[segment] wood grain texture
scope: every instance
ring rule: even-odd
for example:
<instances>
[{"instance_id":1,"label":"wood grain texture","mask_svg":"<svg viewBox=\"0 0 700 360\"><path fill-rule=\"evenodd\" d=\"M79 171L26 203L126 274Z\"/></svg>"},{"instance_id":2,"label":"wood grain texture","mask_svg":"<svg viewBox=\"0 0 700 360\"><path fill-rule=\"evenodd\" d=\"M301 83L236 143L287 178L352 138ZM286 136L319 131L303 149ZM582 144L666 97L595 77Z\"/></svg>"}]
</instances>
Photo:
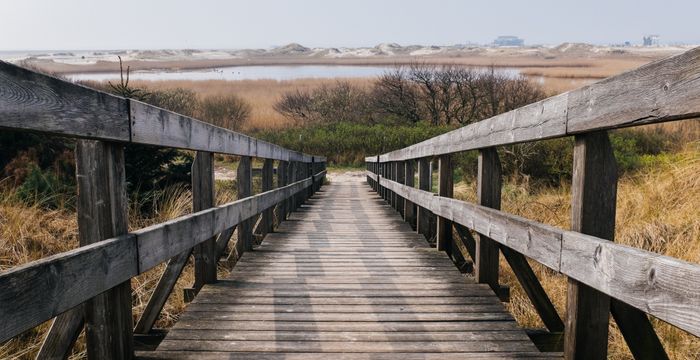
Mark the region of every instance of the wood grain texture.
<instances>
[{"instance_id":1,"label":"wood grain texture","mask_svg":"<svg viewBox=\"0 0 700 360\"><path fill-rule=\"evenodd\" d=\"M462 276L445 254L431 249L389 205L376 196L360 181L339 180L318 192L252 252L245 252L228 279L205 286L161 344L156 353L180 354L192 351L200 357L212 352L232 359L249 352L263 356L288 352L318 353L335 357L337 353L373 353L378 355L399 352L423 353L440 352L478 352L486 354L535 353L536 348L499 301L491 289Z\"/></svg>"},{"instance_id":2,"label":"wood grain texture","mask_svg":"<svg viewBox=\"0 0 700 360\"><path fill-rule=\"evenodd\" d=\"M191 179L192 188L193 212L201 211L215 206L214 160L213 154L209 152L198 151L195 156L192 166ZM193 286L195 293L205 284L216 282L217 278L217 263L218 259L216 245L216 238L213 237L197 245L193 248L194 260L194 272L195 278Z\"/></svg>"},{"instance_id":3,"label":"wood grain texture","mask_svg":"<svg viewBox=\"0 0 700 360\"><path fill-rule=\"evenodd\" d=\"M477 188L477 193L478 203L483 206L494 209L500 210L501 202L502 172L500 160L496 148L487 148L479 150L478 163ZM478 283L482 283L489 284L493 290L499 289L499 246L482 231L478 236L476 244L475 263L475 276Z\"/></svg>"},{"instance_id":4,"label":"wood grain texture","mask_svg":"<svg viewBox=\"0 0 700 360\"><path fill-rule=\"evenodd\" d=\"M76 145L77 208L79 237L81 245L96 243L102 240L126 234L128 230L128 201L126 188L124 151L122 144L88 140L80 140ZM87 300L84 305L85 317L86 348L89 357L103 359L128 359L133 357L134 349L133 339L132 296L130 278L125 281ZM131 254L127 254L127 259L132 259ZM90 272L95 270L85 269Z\"/></svg>"},{"instance_id":5,"label":"wood grain texture","mask_svg":"<svg viewBox=\"0 0 700 360\"><path fill-rule=\"evenodd\" d=\"M452 160L450 155L441 155L438 160L438 196L449 198L453 197L454 186ZM436 232L437 236L436 243L436 248L439 250L444 251L451 256L453 250L452 227L452 223L449 219L442 217L437 217L437 227Z\"/></svg>"},{"instance_id":6,"label":"wood grain texture","mask_svg":"<svg viewBox=\"0 0 700 360\"><path fill-rule=\"evenodd\" d=\"M416 221L416 206L409 200L404 198L404 220L415 230L417 226ZM415 187L415 161L411 160L407 160L405 163L405 175L404 173L405 185L411 187Z\"/></svg>"},{"instance_id":7,"label":"wood grain texture","mask_svg":"<svg viewBox=\"0 0 700 360\"><path fill-rule=\"evenodd\" d=\"M84 307L80 305L59 315L54 319L48 332L36 356L36 360L62 360L67 358L75 343L83 329L84 325Z\"/></svg>"},{"instance_id":8,"label":"wood grain texture","mask_svg":"<svg viewBox=\"0 0 700 360\"><path fill-rule=\"evenodd\" d=\"M261 175L261 185L262 193L273 189L273 177L274 161L271 159L265 159ZM261 224L260 226L261 234L263 237L273 230L273 214L274 208L272 207L263 211L261 218Z\"/></svg>"},{"instance_id":9,"label":"wood grain texture","mask_svg":"<svg viewBox=\"0 0 700 360\"><path fill-rule=\"evenodd\" d=\"M137 143L227 154L290 161L311 162L311 156L286 149L276 145L206 123L195 119L134 100L130 100L130 104L132 141Z\"/></svg>"},{"instance_id":10,"label":"wood grain texture","mask_svg":"<svg viewBox=\"0 0 700 360\"><path fill-rule=\"evenodd\" d=\"M430 219L431 213L424 205L418 204L408 196L404 197L417 204L417 232L423 235L426 239L430 240L431 235L430 224ZM430 169L430 161L426 158L417 159L418 167L418 189L425 191L431 191L430 181L432 175Z\"/></svg>"},{"instance_id":11,"label":"wood grain texture","mask_svg":"<svg viewBox=\"0 0 700 360\"><path fill-rule=\"evenodd\" d=\"M562 272L582 283L607 294L634 307L700 337L700 266L695 264L604 240L575 232L565 232L563 237L562 252Z\"/></svg>"},{"instance_id":12,"label":"wood grain texture","mask_svg":"<svg viewBox=\"0 0 700 360\"><path fill-rule=\"evenodd\" d=\"M36 131L74 137L91 138L126 142L130 141L129 124L129 111L128 100L25 69L15 65L0 61L0 128L5 128Z\"/></svg>"}]
</instances>

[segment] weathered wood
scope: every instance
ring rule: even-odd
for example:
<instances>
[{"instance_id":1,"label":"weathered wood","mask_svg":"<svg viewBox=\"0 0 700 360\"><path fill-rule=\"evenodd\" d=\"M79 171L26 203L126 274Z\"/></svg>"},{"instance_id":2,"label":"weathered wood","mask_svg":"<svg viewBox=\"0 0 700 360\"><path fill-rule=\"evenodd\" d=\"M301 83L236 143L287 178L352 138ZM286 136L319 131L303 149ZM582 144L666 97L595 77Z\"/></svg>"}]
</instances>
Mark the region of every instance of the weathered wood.
<instances>
[{"instance_id":1,"label":"weathered wood","mask_svg":"<svg viewBox=\"0 0 700 360\"><path fill-rule=\"evenodd\" d=\"M289 150L273 144L221 128L198 120L137 101L130 99L131 129L131 138L133 142L137 143L220 153L239 155L243 157L256 157L277 160L311 162L311 156Z\"/></svg>"},{"instance_id":2,"label":"weathered wood","mask_svg":"<svg viewBox=\"0 0 700 360\"><path fill-rule=\"evenodd\" d=\"M617 170L613 151L606 132L577 136L574 151L574 165L572 183L572 230L602 238L612 240L614 236L617 180ZM610 301L609 296L575 280L569 277L567 292L567 309L564 352L567 359L605 359L607 355L608 329Z\"/></svg>"},{"instance_id":3,"label":"weathered wood","mask_svg":"<svg viewBox=\"0 0 700 360\"><path fill-rule=\"evenodd\" d=\"M240 157L237 173L237 193L238 199L242 199L252 195L252 188L251 157ZM252 228L253 224L251 219L246 219L238 225L236 249L238 259L243 253L243 252L252 250L253 245Z\"/></svg>"},{"instance_id":4,"label":"weathered wood","mask_svg":"<svg viewBox=\"0 0 700 360\"><path fill-rule=\"evenodd\" d=\"M418 159L418 189L426 191L431 191L430 184L430 180L431 176L429 159L425 158ZM423 205L418 204L417 211L417 232L423 235L426 239L430 239L429 221L430 213L428 209Z\"/></svg>"},{"instance_id":5,"label":"weathered wood","mask_svg":"<svg viewBox=\"0 0 700 360\"><path fill-rule=\"evenodd\" d=\"M262 180L261 178L262 193L273 189L273 171L274 161L270 159L266 159L263 166L262 171ZM273 214L274 208L269 208L262 213L261 218L261 224L260 226L261 234L263 237L273 230Z\"/></svg>"},{"instance_id":6,"label":"weathered wood","mask_svg":"<svg viewBox=\"0 0 700 360\"><path fill-rule=\"evenodd\" d=\"M624 73L570 92L551 97L529 105L471 124L411 146L381 155L377 161L401 161L458 152L546 139L593 131L674 120L698 118L700 114L700 86L700 46L676 56L654 62ZM375 161L373 157L368 157L365 161Z\"/></svg>"},{"instance_id":7,"label":"weathered wood","mask_svg":"<svg viewBox=\"0 0 700 360\"><path fill-rule=\"evenodd\" d=\"M61 314L54 319L48 332L36 357L37 360L46 360L50 359L61 360L67 358L72 348L84 326L84 310L82 304Z\"/></svg>"},{"instance_id":8,"label":"weathered wood","mask_svg":"<svg viewBox=\"0 0 700 360\"><path fill-rule=\"evenodd\" d=\"M278 165L277 178L277 186L279 187L286 186L289 182L288 161L280 161ZM287 211L286 209L287 205L287 201L281 201L277 206L275 210L275 216L278 224L286 220L287 215Z\"/></svg>"},{"instance_id":9,"label":"weathered wood","mask_svg":"<svg viewBox=\"0 0 700 360\"><path fill-rule=\"evenodd\" d=\"M695 335L700 337L700 266L669 257L574 232L565 232L563 237L562 252L562 272L581 283L603 292Z\"/></svg>"},{"instance_id":10,"label":"weathered wood","mask_svg":"<svg viewBox=\"0 0 700 360\"><path fill-rule=\"evenodd\" d=\"M15 129L36 131L85 138L96 138L125 142L130 140L129 127L129 111L128 100L19 67L19 66L0 61L0 127Z\"/></svg>"},{"instance_id":11,"label":"weathered wood","mask_svg":"<svg viewBox=\"0 0 700 360\"><path fill-rule=\"evenodd\" d=\"M449 198L453 197L453 170L452 166L451 155L444 155L439 157L438 168L438 196ZM437 217L437 237L436 246L437 250L446 252L451 257L453 250L452 227L452 223L449 219L442 217Z\"/></svg>"},{"instance_id":12,"label":"weathered wood","mask_svg":"<svg viewBox=\"0 0 700 360\"><path fill-rule=\"evenodd\" d=\"M398 183L405 184L406 179L405 175L405 162L396 162L396 180ZM403 197L397 196L396 199L396 207L398 211L402 218L404 217L405 208L405 202Z\"/></svg>"},{"instance_id":13,"label":"weathered wood","mask_svg":"<svg viewBox=\"0 0 700 360\"><path fill-rule=\"evenodd\" d=\"M502 245L501 251L512 270L544 324L550 332L559 333L564 331L564 324L551 301L541 285L537 277L524 256Z\"/></svg>"},{"instance_id":14,"label":"weathered wood","mask_svg":"<svg viewBox=\"0 0 700 360\"><path fill-rule=\"evenodd\" d=\"M156 287L153 291L145 308L134 329L134 333L139 334L147 334L152 330L154 325L157 320L159 315L173 290L179 277L187 263L193 250L188 250L177 255L169 260L163 273L160 278Z\"/></svg>"},{"instance_id":15,"label":"weathered wood","mask_svg":"<svg viewBox=\"0 0 700 360\"><path fill-rule=\"evenodd\" d=\"M79 236L81 245L94 243L128 233L127 203L123 148L120 144L86 140L80 140L76 147L76 172L78 192L77 205ZM88 300L84 305L86 336L88 357L92 359L128 359L133 357L134 350L132 330L133 326L130 280L127 280ZM133 259L133 254L126 253ZM85 271L94 272L93 268Z\"/></svg>"},{"instance_id":16,"label":"weathered wood","mask_svg":"<svg viewBox=\"0 0 700 360\"><path fill-rule=\"evenodd\" d=\"M603 129L662 122L670 120L700 117L700 58L700 46L676 56L650 63L635 69L573 91L569 95L567 134L571 134Z\"/></svg>"},{"instance_id":17,"label":"weathered wood","mask_svg":"<svg viewBox=\"0 0 700 360\"><path fill-rule=\"evenodd\" d=\"M480 205L498 210L500 209L501 201L501 191L502 183L501 166L498 154L495 148L487 148L479 151L478 164L478 179L477 189L478 201ZM475 272L476 282L488 284L495 290L499 288L499 249L496 243L490 238L488 233L479 233L476 245Z\"/></svg>"},{"instance_id":18,"label":"weathered wood","mask_svg":"<svg viewBox=\"0 0 700 360\"><path fill-rule=\"evenodd\" d=\"M192 167L192 188L193 210L195 213L216 206L216 202L214 178L214 161L212 153L199 151L196 155ZM213 283L217 281L217 265L216 238L213 237L195 246L193 250L194 258L194 274L195 278L193 287L195 294L199 291L204 284Z\"/></svg>"},{"instance_id":19,"label":"weathered wood","mask_svg":"<svg viewBox=\"0 0 700 360\"><path fill-rule=\"evenodd\" d=\"M622 302L615 299L611 299L611 312L629 348L635 359L651 359L667 360L669 358L648 317L645 313Z\"/></svg>"},{"instance_id":20,"label":"weathered wood","mask_svg":"<svg viewBox=\"0 0 700 360\"><path fill-rule=\"evenodd\" d=\"M468 359L475 360L498 359L513 359L548 360L561 358L561 354L549 354L536 351L527 351L507 352L495 351L493 352L452 352L416 353L398 352L384 353L372 352L336 353L282 352L271 353L259 352L236 352L234 358L244 360L325 360L331 357L335 360L394 360L398 359L409 360L459 360ZM139 357L145 360L180 359L181 360L210 360L228 358L232 355L226 352L200 351L174 352L172 351L140 352Z\"/></svg>"},{"instance_id":21,"label":"weathered wood","mask_svg":"<svg viewBox=\"0 0 700 360\"><path fill-rule=\"evenodd\" d=\"M407 199L404 198L404 220L415 230L417 225L416 224L416 209L414 204ZM408 160L404 162L405 166L405 175L404 173L405 185L410 187L414 187L415 177L414 160Z\"/></svg>"}]
</instances>

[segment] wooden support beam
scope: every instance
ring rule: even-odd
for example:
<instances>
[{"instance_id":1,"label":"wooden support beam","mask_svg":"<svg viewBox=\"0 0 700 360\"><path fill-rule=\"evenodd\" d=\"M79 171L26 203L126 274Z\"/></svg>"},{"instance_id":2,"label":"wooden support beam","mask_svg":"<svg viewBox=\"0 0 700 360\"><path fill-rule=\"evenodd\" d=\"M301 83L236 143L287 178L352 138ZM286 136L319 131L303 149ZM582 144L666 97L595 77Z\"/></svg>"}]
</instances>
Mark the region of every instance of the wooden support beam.
<instances>
[{"instance_id":1,"label":"wooden support beam","mask_svg":"<svg viewBox=\"0 0 700 360\"><path fill-rule=\"evenodd\" d=\"M430 179L432 175L430 171L430 163L428 158L422 158L418 160L418 187L420 190L431 191L430 186ZM428 240L430 240L430 233L429 224L430 212L428 209L419 206L417 209L418 213L417 218L417 232L423 235Z\"/></svg>"},{"instance_id":2,"label":"wooden support beam","mask_svg":"<svg viewBox=\"0 0 700 360\"><path fill-rule=\"evenodd\" d=\"M60 360L68 358L70 352L84 326L84 308L82 304L61 314L54 319L48 332L36 357L37 360L54 359Z\"/></svg>"},{"instance_id":3,"label":"wooden support beam","mask_svg":"<svg viewBox=\"0 0 700 360\"><path fill-rule=\"evenodd\" d=\"M669 359L667 354L647 315L640 310L618 300L611 298L611 312L631 352L636 360L655 360L653 359L665 360Z\"/></svg>"},{"instance_id":4,"label":"wooden support beam","mask_svg":"<svg viewBox=\"0 0 700 360\"><path fill-rule=\"evenodd\" d=\"M127 203L123 145L98 141L80 140L76 147L76 168L78 192L77 205L79 235L81 246L128 233ZM129 359L134 357L131 284L128 280L96 296L85 303L85 313L87 352L89 359Z\"/></svg>"},{"instance_id":5,"label":"wooden support beam","mask_svg":"<svg viewBox=\"0 0 700 360\"><path fill-rule=\"evenodd\" d=\"M415 231L416 227L416 211L415 206L412 202L407 199L404 199L404 219ZM408 160L404 162L404 176L406 186L414 187L415 179L415 169L413 160Z\"/></svg>"},{"instance_id":6,"label":"wooden support beam","mask_svg":"<svg viewBox=\"0 0 700 360\"><path fill-rule=\"evenodd\" d=\"M288 162L284 161L280 161L278 164L277 179L277 186L280 187L286 186L289 182L288 173ZM286 209L287 201L281 201L277 206L275 210L275 217L278 225L286 219L287 212Z\"/></svg>"},{"instance_id":7,"label":"wooden support beam","mask_svg":"<svg viewBox=\"0 0 700 360\"><path fill-rule=\"evenodd\" d=\"M405 170L406 162L400 161L402 162L396 162L397 166L396 171L396 181L404 185L406 181L406 177ZM404 217L405 209L404 210L405 204L404 198L400 196L396 195L397 202L396 206L399 213Z\"/></svg>"},{"instance_id":8,"label":"wooden support beam","mask_svg":"<svg viewBox=\"0 0 700 360\"><path fill-rule=\"evenodd\" d=\"M488 148L480 150L478 160L478 183L477 187L478 197L478 201L480 205L495 209L500 209L502 180L501 177L501 166L498 154L495 148ZM497 292L499 288L499 249L497 244L485 234L479 234L476 246L475 270L476 282L489 284L492 289Z\"/></svg>"},{"instance_id":9,"label":"wooden support beam","mask_svg":"<svg viewBox=\"0 0 700 360\"><path fill-rule=\"evenodd\" d=\"M564 331L564 324L552 302L542 287L540 282L525 257L521 254L505 246L501 246L500 249L519 282L548 330L553 333L559 333Z\"/></svg>"},{"instance_id":10,"label":"wooden support beam","mask_svg":"<svg viewBox=\"0 0 700 360\"><path fill-rule=\"evenodd\" d=\"M614 235L617 181L617 170L613 151L606 132L578 135L575 140L572 188L572 230L602 238L612 240ZM564 355L566 359L605 359L607 355L608 332L610 297L569 277L567 293L567 308Z\"/></svg>"},{"instance_id":11,"label":"wooden support beam","mask_svg":"<svg viewBox=\"0 0 700 360\"><path fill-rule=\"evenodd\" d=\"M438 195L442 197L452 198L454 186L453 183L453 178L452 155L440 155L438 162ZM451 257L453 248L452 243L452 222L448 219L441 217L437 217L437 227L436 231L437 235L437 250L446 252Z\"/></svg>"},{"instance_id":12,"label":"wooden support beam","mask_svg":"<svg viewBox=\"0 0 700 360\"><path fill-rule=\"evenodd\" d=\"M266 159L263 166L262 171L262 178L261 184L262 192L268 191L273 189L273 173L274 161L270 159ZM269 208L263 212L261 219L261 226L260 228L262 237L273 230L273 214L274 208Z\"/></svg>"},{"instance_id":13,"label":"wooden support beam","mask_svg":"<svg viewBox=\"0 0 700 360\"><path fill-rule=\"evenodd\" d=\"M212 153L199 151L196 155L192 166L192 188L193 212L197 212L214 207L216 204L214 174L214 159ZM194 274L195 278L193 287L195 295L206 284L217 282L217 265L216 238L212 238L194 247L193 251L194 255Z\"/></svg>"},{"instance_id":14,"label":"wooden support beam","mask_svg":"<svg viewBox=\"0 0 700 360\"><path fill-rule=\"evenodd\" d=\"M242 199L252 195L252 175L251 166L252 158L243 156L240 159L237 171L237 179L238 199ZM254 219L246 219L238 227L238 237L236 245L237 255L238 259L243 253L243 252L252 250L253 243L252 228Z\"/></svg>"},{"instance_id":15,"label":"wooden support beam","mask_svg":"<svg viewBox=\"0 0 700 360\"><path fill-rule=\"evenodd\" d=\"M154 290L145 308L134 329L134 333L139 334L148 334L152 329L169 296L174 288L179 277L187 263L192 252L191 249L170 259L167 264L165 269Z\"/></svg>"}]
</instances>

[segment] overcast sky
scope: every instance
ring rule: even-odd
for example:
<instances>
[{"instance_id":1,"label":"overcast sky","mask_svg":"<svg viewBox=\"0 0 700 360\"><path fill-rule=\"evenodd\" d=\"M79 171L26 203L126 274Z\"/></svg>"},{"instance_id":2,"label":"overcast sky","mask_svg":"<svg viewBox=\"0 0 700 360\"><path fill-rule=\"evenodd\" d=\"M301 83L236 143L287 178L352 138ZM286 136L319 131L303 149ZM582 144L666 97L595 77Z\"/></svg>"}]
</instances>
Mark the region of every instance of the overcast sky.
<instances>
[{"instance_id":1,"label":"overcast sky","mask_svg":"<svg viewBox=\"0 0 700 360\"><path fill-rule=\"evenodd\" d=\"M640 43L643 34L660 34L662 43L700 43L700 27L697 22L700 11L700 0L575 0L536 0L482 1L452 0L298 0L294 1L272 0L230 1L202 0L122 0L114 1L92 0L0 0L0 50L215 48L264 48L296 42L306 46L340 47L371 46L384 42L395 42L400 44L445 45L468 42L489 43L498 35L516 35L524 38L527 44L556 44L569 41L604 44L625 42Z\"/></svg>"}]
</instances>

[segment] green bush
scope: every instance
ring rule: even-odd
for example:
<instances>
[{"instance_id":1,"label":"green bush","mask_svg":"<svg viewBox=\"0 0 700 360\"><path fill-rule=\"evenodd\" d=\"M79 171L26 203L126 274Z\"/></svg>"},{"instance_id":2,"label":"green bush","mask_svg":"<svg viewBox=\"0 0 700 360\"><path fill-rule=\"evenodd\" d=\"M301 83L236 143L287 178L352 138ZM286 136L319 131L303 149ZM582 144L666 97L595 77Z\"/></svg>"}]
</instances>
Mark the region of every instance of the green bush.
<instances>
[{"instance_id":1,"label":"green bush","mask_svg":"<svg viewBox=\"0 0 700 360\"><path fill-rule=\"evenodd\" d=\"M30 204L35 204L53 209L69 207L73 207L73 197L67 194L74 194L74 186L63 181L50 170L44 171L35 164L31 164L28 175L24 181L17 189L16 194L19 199Z\"/></svg>"}]
</instances>

